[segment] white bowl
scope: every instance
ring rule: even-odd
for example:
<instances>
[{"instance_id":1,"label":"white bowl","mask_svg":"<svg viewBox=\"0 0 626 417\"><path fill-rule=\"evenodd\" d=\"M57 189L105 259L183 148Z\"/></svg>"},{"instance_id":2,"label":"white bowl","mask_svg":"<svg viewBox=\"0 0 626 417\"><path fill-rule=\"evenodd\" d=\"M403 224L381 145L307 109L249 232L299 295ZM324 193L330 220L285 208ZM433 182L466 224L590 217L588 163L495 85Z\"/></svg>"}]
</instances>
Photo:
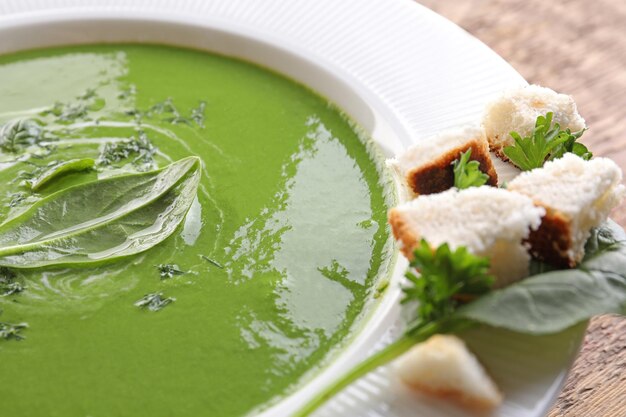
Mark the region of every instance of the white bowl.
<instances>
[{"instance_id":1,"label":"white bowl","mask_svg":"<svg viewBox=\"0 0 626 417\"><path fill-rule=\"evenodd\" d=\"M311 27L290 38L278 23L273 30L260 30L242 18L228 19L228 13L173 13L165 8L145 7L141 10L100 8L87 8L83 10L46 10L0 17L0 53L52 46L76 44L133 42L167 44L210 51L247 60L272 69L308 86L335 103L372 136L388 156L395 154L424 135L435 132L443 127L476 119L484 100L506 86L523 84L523 79L482 45L423 9L419 9L431 26L443 25L433 31L446 43L420 46L426 68L415 74L415 83L424 82L423 92L406 81L407 68L399 70L392 54L388 59L391 70L383 62L372 59L372 68L362 67L371 52L367 47L359 49L358 38L327 39L322 47L305 45L307 36L316 36ZM398 305L400 290L398 284L406 267L406 260L395 261L392 284L356 329L350 344L326 367L294 393L261 414L265 416L286 416L336 377L366 356L382 340L391 337L400 315ZM564 355L564 359L554 363L551 355L535 355L535 349L521 349L522 355L534 355L521 361L525 368L531 360L532 375L525 376L522 382L532 381L531 387L505 381L505 392L513 397L497 415L516 417L542 415L557 393L580 341L582 330L578 329L564 338L546 339L542 342L549 351ZM327 409L328 415L357 415L383 412L388 416L431 415L452 416L461 415L457 410L438 403L419 402L399 389L393 392L385 386L393 385L393 377L383 370L351 388ZM512 342L528 343L528 338L487 332L474 337L484 353L489 351L485 340L496 340L495 346L508 346ZM466 62L468 66L453 74L437 73L437 66L459 65L455 57L446 55L450 50L449 42L465 49L460 55L474 52ZM308 18L319 21L318 27L331 26L332 19L319 12ZM520 367L507 365L507 354L495 361L503 374ZM493 73L491 82L478 75L481 65ZM406 57L408 70L415 68L415 60ZM454 74L477 85L466 87ZM405 54L407 47L398 47L397 54ZM280 17L284 23L293 26L287 17ZM393 41L387 38L386 45L393 49ZM399 78L387 79L395 70ZM408 10L408 2L398 1L402 6ZM449 80L446 85L432 80Z\"/></svg>"}]
</instances>

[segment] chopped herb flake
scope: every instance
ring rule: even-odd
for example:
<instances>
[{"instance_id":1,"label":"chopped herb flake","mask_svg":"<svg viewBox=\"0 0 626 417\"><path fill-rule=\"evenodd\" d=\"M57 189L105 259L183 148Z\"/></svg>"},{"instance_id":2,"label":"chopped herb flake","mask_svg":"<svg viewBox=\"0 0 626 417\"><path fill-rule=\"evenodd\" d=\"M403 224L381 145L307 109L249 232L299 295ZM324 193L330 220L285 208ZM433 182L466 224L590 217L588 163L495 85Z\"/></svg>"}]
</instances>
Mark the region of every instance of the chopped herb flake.
<instances>
[{"instance_id":1,"label":"chopped herb flake","mask_svg":"<svg viewBox=\"0 0 626 417\"><path fill-rule=\"evenodd\" d=\"M30 146L39 144L44 138L44 134L43 127L36 120L28 119L21 119L19 120L9 121L0 127L0 150L10 153L16 153Z\"/></svg>"},{"instance_id":2,"label":"chopped herb flake","mask_svg":"<svg viewBox=\"0 0 626 417\"><path fill-rule=\"evenodd\" d=\"M144 132L140 131L137 137L133 137L127 140L106 143L100 154L97 163L102 166L109 166L127 159L134 157L131 162L141 170L147 170L153 168L155 164L154 157L158 149L152 143Z\"/></svg>"},{"instance_id":3,"label":"chopped herb flake","mask_svg":"<svg viewBox=\"0 0 626 417\"><path fill-rule=\"evenodd\" d=\"M151 293L147 294L139 300L134 303L135 306L141 308L145 308L151 311L158 311L162 309L176 300L175 298L169 297L164 298L162 293Z\"/></svg>"},{"instance_id":4,"label":"chopped herb flake","mask_svg":"<svg viewBox=\"0 0 626 417\"><path fill-rule=\"evenodd\" d=\"M168 279L173 277L176 275L180 275L185 274L185 271L183 271L175 264L161 264L156 266L159 272L161 279Z\"/></svg>"},{"instance_id":5,"label":"chopped herb flake","mask_svg":"<svg viewBox=\"0 0 626 417\"><path fill-rule=\"evenodd\" d=\"M0 322L0 339L10 340L11 339L18 340L22 340L26 338L20 334L22 330L27 328L29 324L25 323L12 324L10 323Z\"/></svg>"},{"instance_id":6,"label":"chopped herb flake","mask_svg":"<svg viewBox=\"0 0 626 417\"><path fill-rule=\"evenodd\" d=\"M210 258L205 255L200 255L200 257L208 262L213 265L221 269L225 268L223 266L223 265L216 261Z\"/></svg>"},{"instance_id":7,"label":"chopped herb flake","mask_svg":"<svg viewBox=\"0 0 626 417\"><path fill-rule=\"evenodd\" d=\"M17 281L17 276L14 271L8 268L4 267L0 267L0 296L7 296L15 294L22 292L25 288L22 283Z\"/></svg>"},{"instance_id":8,"label":"chopped herb flake","mask_svg":"<svg viewBox=\"0 0 626 417\"><path fill-rule=\"evenodd\" d=\"M191 119L199 126L204 128L205 113L206 107L206 102L204 101L200 101L197 107L192 109L191 112Z\"/></svg>"}]
</instances>

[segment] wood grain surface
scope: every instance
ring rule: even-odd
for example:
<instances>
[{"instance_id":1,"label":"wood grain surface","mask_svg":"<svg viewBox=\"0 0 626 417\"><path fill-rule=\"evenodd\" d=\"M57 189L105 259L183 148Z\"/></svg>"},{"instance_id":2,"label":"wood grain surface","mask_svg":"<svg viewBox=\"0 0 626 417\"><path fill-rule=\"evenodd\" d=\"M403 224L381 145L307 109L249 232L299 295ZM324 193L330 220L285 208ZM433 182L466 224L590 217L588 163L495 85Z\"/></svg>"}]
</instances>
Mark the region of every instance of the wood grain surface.
<instances>
[{"instance_id":1,"label":"wood grain surface","mask_svg":"<svg viewBox=\"0 0 626 417\"><path fill-rule=\"evenodd\" d=\"M596 155L611 157L626 171L626 0L519 1L507 0L460 0L456 1L418 0L422 4L451 20L485 43L505 59L530 82L542 85L574 96L579 110L590 128L581 139ZM626 417L626 317L603 316L592 319L583 346L564 388L548 417ZM611 214L621 226L626 226L626 201Z\"/></svg>"}]
</instances>

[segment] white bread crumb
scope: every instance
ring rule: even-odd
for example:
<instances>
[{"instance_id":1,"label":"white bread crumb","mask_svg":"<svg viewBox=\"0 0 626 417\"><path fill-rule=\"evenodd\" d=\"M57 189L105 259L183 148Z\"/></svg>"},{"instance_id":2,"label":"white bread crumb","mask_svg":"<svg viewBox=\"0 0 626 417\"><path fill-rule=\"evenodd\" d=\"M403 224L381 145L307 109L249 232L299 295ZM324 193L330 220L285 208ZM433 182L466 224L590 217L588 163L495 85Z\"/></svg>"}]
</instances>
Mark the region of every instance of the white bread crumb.
<instances>
[{"instance_id":1,"label":"white bread crumb","mask_svg":"<svg viewBox=\"0 0 626 417\"><path fill-rule=\"evenodd\" d=\"M489 409L499 406L502 401L502 396L497 387L476 358L467 348L464 342L456 336L448 335L435 335L425 342L417 345L410 350L397 361L397 368L400 379L408 385L421 391L439 397L450 398L469 408L476 409Z\"/></svg>"},{"instance_id":2,"label":"white bread crumb","mask_svg":"<svg viewBox=\"0 0 626 417\"><path fill-rule=\"evenodd\" d=\"M560 255L572 267L584 257L584 245L590 234L591 229L598 226L606 220L612 208L617 206L626 193L622 180L622 172L614 162L607 158L597 158L587 161L571 153L567 153L562 158L547 162L543 167L522 173L507 185L507 189L526 195L533 199L537 205L543 206L548 211L543 223L550 222L557 218L565 224L564 228L569 245L560 249ZM545 239L544 226L537 231L538 236L531 240L531 244L542 243L542 250L545 250L545 242L533 242L537 239ZM539 249L537 255L543 255Z\"/></svg>"},{"instance_id":3,"label":"white bread crumb","mask_svg":"<svg viewBox=\"0 0 626 417\"><path fill-rule=\"evenodd\" d=\"M423 139L408 147L405 152L388 161L387 164L397 170L400 174L404 176L414 168L425 164L452 150L463 147L466 147L468 143L475 139L484 140L484 132L480 128L472 126L466 126L457 128L450 129L435 135Z\"/></svg>"},{"instance_id":4,"label":"white bread crumb","mask_svg":"<svg viewBox=\"0 0 626 417\"><path fill-rule=\"evenodd\" d=\"M496 286L501 287L527 276L530 257L521 242L529 236L530 230L538 228L545 210L534 205L531 199L523 195L488 186L483 186L460 190L452 189L442 193L423 196L389 210L389 220L395 237L399 240L401 251L411 259L413 250L423 237L434 247L447 242L453 250L463 245L473 254L489 257L491 264L491 271L497 278Z\"/></svg>"},{"instance_id":5,"label":"white bread crumb","mask_svg":"<svg viewBox=\"0 0 626 417\"><path fill-rule=\"evenodd\" d=\"M528 136L533 132L537 117L541 115L545 115L549 112L553 113L553 123L558 123L561 129L569 128L573 133L586 127L584 119L579 115L575 102L571 96L557 93L551 89L534 85L530 85L505 92L497 99L487 105L483 117L483 126L490 146L499 156L503 155L501 149L505 146L514 145L514 139L509 135L512 130L524 137Z\"/></svg>"}]
</instances>

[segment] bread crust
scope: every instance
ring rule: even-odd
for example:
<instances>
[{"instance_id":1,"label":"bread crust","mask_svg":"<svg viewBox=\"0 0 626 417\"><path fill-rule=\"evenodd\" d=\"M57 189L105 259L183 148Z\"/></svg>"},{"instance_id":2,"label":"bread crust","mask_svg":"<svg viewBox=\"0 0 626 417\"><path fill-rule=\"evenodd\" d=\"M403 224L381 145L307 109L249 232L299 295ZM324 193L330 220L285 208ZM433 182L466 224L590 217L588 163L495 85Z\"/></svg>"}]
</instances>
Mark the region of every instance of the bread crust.
<instances>
[{"instance_id":1,"label":"bread crust","mask_svg":"<svg viewBox=\"0 0 626 417\"><path fill-rule=\"evenodd\" d=\"M389 212L388 219L390 225L394 236L396 240L401 242L400 249L404 256L410 261L413 259L413 250L417 245L421 237L414 231L406 217L399 211L395 209L391 209Z\"/></svg>"},{"instance_id":2,"label":"bread crust","mask_svg":"<svg viewBox=\"0 0 626 417\"><path fill-rule=\"evenodd\" d=\"M428 395L445 400L451 400L461 405L465 408L474 411L489 411L500 404L487 398L483 398L469 395L460 390L449 388L434 388L427 385L414 382L407 382L407 385L413 389L420 391Z\"/></svg>"},{"instance_id":3,"label":"bread crust","mask_svg":"<svg viewBox=\"0 0 626 417\"><path fill-rule=\"evenodd\" d=\"M448 151L428 163L410 170L406 175L406 180L411 190L417 195L424 195L438 193L447 190L454 186L454 175L452 162L459 158L460 154L471 148L472 152L470 160L478 161L480 166L480 170L489 176L487 183L488 185L497 186L497 173L492 163L486 140L473 139L467 143Z\"/></svg>"},{"instance_id":4,"label":"bread crust","mask_svg":"<svg viewBox=\"0 0 626 417\"><path fill-rule=\"evenodd\" d=\"M571 220L566 215L543 204L536 202L536 206L543 206L546 210L546 214L542 219L540 227L536 230L532 229L526 242L531 246L529 250L534 257L541 260L560 267L575 267L579 259L573 259L570 255L573 246Z\"/></svg>"}]
</instances>

